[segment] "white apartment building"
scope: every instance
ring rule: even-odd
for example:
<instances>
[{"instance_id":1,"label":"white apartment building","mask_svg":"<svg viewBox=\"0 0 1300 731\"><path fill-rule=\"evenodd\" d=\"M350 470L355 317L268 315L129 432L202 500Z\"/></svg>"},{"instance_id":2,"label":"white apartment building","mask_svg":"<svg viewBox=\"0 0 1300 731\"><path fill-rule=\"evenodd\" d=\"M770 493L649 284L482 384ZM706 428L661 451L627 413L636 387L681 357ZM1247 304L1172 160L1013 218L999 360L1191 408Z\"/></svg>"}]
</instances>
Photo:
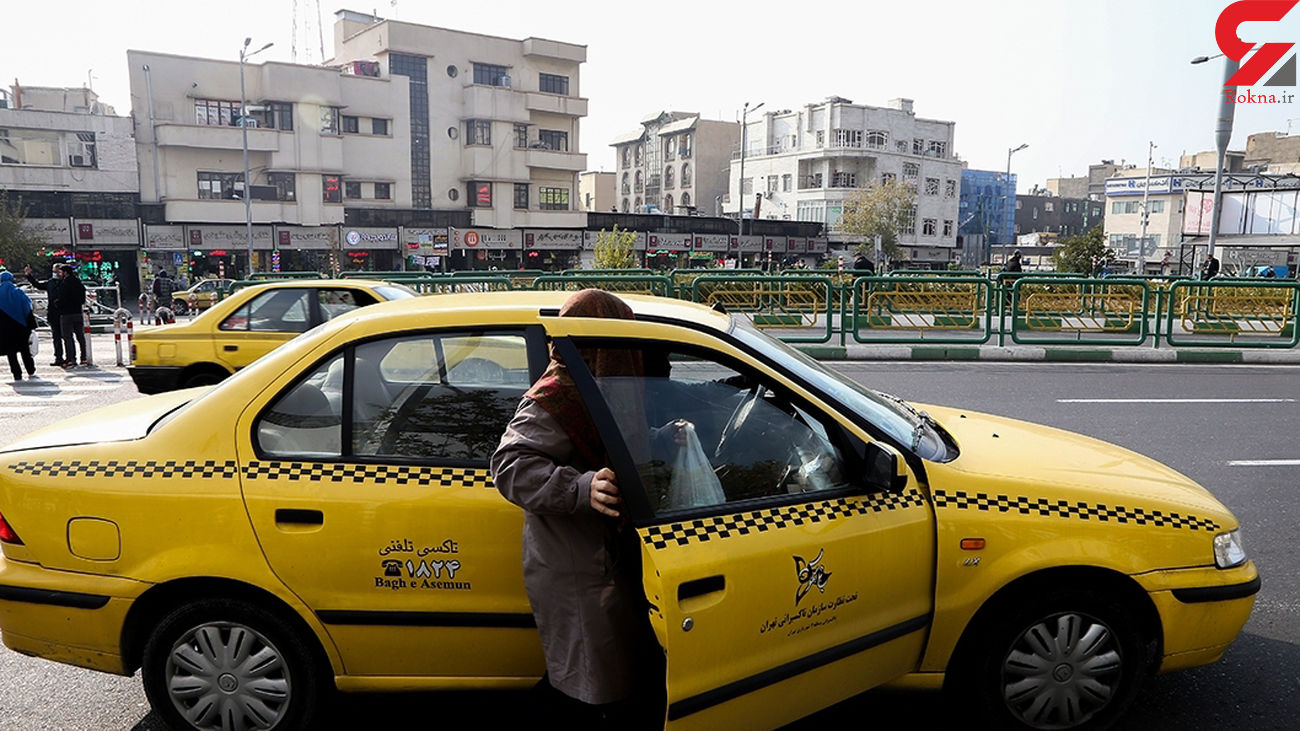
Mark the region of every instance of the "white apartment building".
<instances>
[{"instance_id":1,"label":"white apartment building","mask_svg":"<svg viewBox=\"0 0 1300 731\"><path fill-rule=\"evenodd\" d=\"M900 234L899 242L907 259L918 264L944 264L955 259L961 164L954 151L954 122L917 118L911 99L895 99L886 107L859 105L839 97L832 97L821 103L805 105L802 109L766 112L746 124L743 180L740 153L732 156L727 211L735 215L743 199L744 216L752 215L757 196L762 195L759 217L822 222L826 225L832 248L847 248L856 243L840 229L844 202L865 188L882 181L896 180L916 186L916 210L913 223Z\"/></svg>"},{"instance_id":2,"label":"white apartment building","mask_svg":"<svg viewBox=\"0 0 1300 731\"><path fill-rule=\"evenodd\" d=\"M698 212L708 215L722 215L718 204L727 191L727 162L739 139L739 123L702 119L698 113L662 111L643 119L640 130L617 138L611 145L615 148L617 179L616 198L619 212L628 213L656 212L673 215L692 215Z\"/></svg>"},{"instance_id":3,"label":"white apartment building","mask_svg":"<svg viewBox=\"0 0 1300 731\"><path fill-rule=\"evenodd\" d=\"M1185 193L1190 179L1167 170L1157 169L1152 171L1149 192L1146 201L1149 212L1144 250L1146 273L1160 274L1176 267L1180 257L1184 226ZM1104 229L1110 247L1121 267L1136 269L1142 235L1144 193L1147 189L1147 170L1143 168L1124 169L1105 181L1105 216Z\"/></svg>"},{"instance_id":4,"label":"white apartment building","mask_svg":"<svg viewBox=\"0 0 1300 731\"><path fill-rule=\"evenodd\" d=\"M588 103L577 95L586 47L535 38L515 40L394 21L344 10L336 13L334 58L321 66L268 62L244 64L244 95L250 120L247 130L256 267L267 270L272 251L357 249L352 260L374 251L371 268L395 268L407 245L405 227L416 226L421 247L432 239L445 255L448 226L497 228L581 226L585 221L577 206L577 174L586 168L586 156L578 152L578 126ZM167 224L146 232L146 248L222 251L222 267L246 267L244 221L240 63L128 50L142 203L162 205ZM308 256L301 266L321 266Z\"/></svg>"}]
</instances>

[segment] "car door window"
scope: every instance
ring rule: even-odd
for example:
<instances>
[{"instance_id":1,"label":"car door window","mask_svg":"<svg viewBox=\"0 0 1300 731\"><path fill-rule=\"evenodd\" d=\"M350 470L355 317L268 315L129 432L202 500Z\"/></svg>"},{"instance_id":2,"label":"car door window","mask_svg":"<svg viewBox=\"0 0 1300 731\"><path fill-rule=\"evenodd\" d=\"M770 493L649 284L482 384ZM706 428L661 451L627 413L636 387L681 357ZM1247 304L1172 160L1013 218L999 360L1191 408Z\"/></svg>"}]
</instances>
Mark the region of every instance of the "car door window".
<instances>
[{"instance_id":1,"label":"car door window","mask_svg":"<svg viewBox=\"0 0 1300 731\"><path fill-rule=\"evenodd\" d=\"M295 457L336 458L340 457L341 433L343 356L339 355L318 367L272 402L259 418L256 427L256 442L261 453L271 457Z\"/></svg>"},{"instance_id":2,"label":"car door window","mask_svg":"<svg viewBox=\"0 0 1300 731\"><path fill-rule=\"evenodd\" d=\"M220 326L220 330L233 331L276 332L305 332L310 328L309 289L291 288L263 292L225 319Z\"/></svg>"},{"instance_id":3,"label":"car door window","mask_svg":"<svg viewBox=\"0 0 1300 731\"><path fill-rule=\"evenodd\" d=\"M843 432L824 423L825 416L787 394L786 390L740 364L726 363L704 352L650 345L633 349L641 353L645 376L595 379L638 465L651 507L657 513L684 507L708 507L698 501L683 500L677 491L692 489L694 478L680 471L706 460L722 491L712 493L711 504L731 503L849 487L850 483L844 450L834 442ZM677 419L689 422L698 440L700 454L685 455L677 437ZM710 494L708 490L693 490L694 496Z\"/></svg>"},{"instance_id":4,"label":"car door window","mask_svg":"<svg viewBox=\"0 0 1300 731\"><path fill-rule=\"evenodd\" d=\"M387 339L359 345L355 351L352 412L352 450L358 456L384 457L486 464L530 383L524 335L504 332L500 334L441 334Z\"/></svg>"},{"instance_id":5,"label":"car door window","mask_svg":"<svg viewBox=\"0 0 1300 731\"><path fill-rule=\"evenodd\" d=\"M366 291L349 289L319 289L317 295L323 321L328 321L340 315L360 307L376 303L376 299Z\"/></svg>"}]
</instances>

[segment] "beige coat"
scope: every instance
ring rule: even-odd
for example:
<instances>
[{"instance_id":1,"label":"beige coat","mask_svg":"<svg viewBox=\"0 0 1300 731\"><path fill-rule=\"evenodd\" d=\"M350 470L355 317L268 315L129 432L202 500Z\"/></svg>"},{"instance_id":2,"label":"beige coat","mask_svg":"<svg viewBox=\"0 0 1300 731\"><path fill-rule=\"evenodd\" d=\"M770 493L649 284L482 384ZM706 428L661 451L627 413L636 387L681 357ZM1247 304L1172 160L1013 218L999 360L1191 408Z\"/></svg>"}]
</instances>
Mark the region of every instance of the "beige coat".
<instances>
[{"instance_id":1,"label":"beige coat","mask_svg":"<svg viewBox=\"0 0 1300 731\"><path fill-rule=\"evenodd\" d=\"M628 699L647 664L650 636L640 576L638 548L632 528L620 529L618 522L594 511L588 495L595 470L589 465L573 465L578 456L568 436L556 419L530 399L524 398L491 460L494 482L504 498L526 510L523 537L524 582L538 627L551 685L567 695L593 705Z\"/></svg>"}]
</instances>

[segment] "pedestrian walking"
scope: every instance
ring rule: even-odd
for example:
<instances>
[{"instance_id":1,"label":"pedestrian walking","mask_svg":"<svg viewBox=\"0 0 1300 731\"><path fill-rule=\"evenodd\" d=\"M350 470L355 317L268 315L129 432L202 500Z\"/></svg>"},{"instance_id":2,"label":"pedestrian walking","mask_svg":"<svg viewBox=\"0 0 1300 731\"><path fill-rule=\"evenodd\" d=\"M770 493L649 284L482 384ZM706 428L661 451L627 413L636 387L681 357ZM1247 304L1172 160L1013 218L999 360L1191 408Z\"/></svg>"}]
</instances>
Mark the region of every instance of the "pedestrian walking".
<instances>
[{"instance_id":1,"label":"pedestrian walking","mask_svg":"<svg viewBox=\"0 0 1300 731\"><path fill-rule=\"evenodd\" d=\"M1214 257L1213 253L1209 253L1202 265L1201 276L1202 280L1208 280L1217 276L1220 270L1220 263L1218 259Z\"/></svg>"},{"instance_id":2,"label":"pedestrian walking","mask_svg":"<svg viewBox=\"0 0 1300 731\"><path fill-rule=\"evenodd\" d=\"M62 332L64 360L61 365L66 368L77 366L76 345L80 346L80 365L89 365L87 346L84 333L84 315L82 311L86 301L86 288L71 265L62 264L63 277L58 288L58 310L60 314L60 327Z\"/></svg>"},{"instance_id":3,"label":"pedestrian walking","mask_svg":"<svg viewBox=\"0 0 1300 731\"><path fill-rule=\"evenodd\" d=\"M30 336L36 326L30 298L14 284L13 273L4 270L0 275L0 352L7 356L14 382L22 381L22 369L20 369L20 358L29 378L34 377L35 371L35 364L30 348Z\"/></svg>"},{"instance_id":4,"label":"pedestrian walking","mask_svg":"<svg viewBox=\"0 0 1300 731\"><path fill-rule=\"evenodd\" d=\"M35 277L30 266L24 267L24 272L29 282L35 287L47 293L47 302L46 319L51 331L54 360L49 365L56 366L64 365L63 348L63 343L60 312L58 308L58 289L61 284L63 273L61 264L57 264L53 267L51 278L41 281Z\"/></svg>"},{"instance_id":5,"label":"pedestrian walking","mask_svg":"<svg viewBox=\"0 0 1300 731\"><path fill-rule=\"evenodd\" d=\"M554 354L548 369L525 396L490 462L495 485L505 498L524 509L523 556L524 581L543 646L547 673L535 690L536 722L544 729L630 729L653 726L658 695L663 686L663 658L648 623L635 533L623 518L618 482L600 435L589 416L567 366ZM597 378L640 378L645 373L641 353L622 349L589 349L581 355ZM568 298L558 315L632 319L631 309L616 296L599 290L584 290Z\"/></svg>"},{"instance_id":6,"label":"pedestrian walking","mask_svg":"<svg viewBox=\"0 0 1300 731\"><path fill-rule=\"evenodd\" d=\"M152 294L154 295L157 308L165 307L170 310L174 310L173 303L173 294L177 289L177 282L174 280L166 269L161 269L151 285Z\"/></svg>"}]
</instances>

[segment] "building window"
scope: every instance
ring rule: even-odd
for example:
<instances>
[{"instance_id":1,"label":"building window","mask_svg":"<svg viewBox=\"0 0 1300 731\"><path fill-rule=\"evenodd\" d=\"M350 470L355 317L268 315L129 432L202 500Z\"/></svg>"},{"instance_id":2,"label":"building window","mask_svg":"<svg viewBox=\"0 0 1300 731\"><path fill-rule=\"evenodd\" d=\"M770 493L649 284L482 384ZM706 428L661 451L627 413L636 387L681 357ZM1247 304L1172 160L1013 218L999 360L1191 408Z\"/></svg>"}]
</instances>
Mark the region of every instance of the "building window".
<instances>
[{"instance_id":1,"label":"building window","mask_svg":"<svg viewBox=\"0 0 1300 731\"><path fill-rule=\"evenodd\" d=\"M391 199L391 183L374 183L374 198L378 200L387 200Z\"/></svg>"},{"instance_id":2,"label":"building window","mask_svg":"<svg viewBox=\"0 0 1300 731\"><path fill-rule=\"evenodd\" d=\"M681 197L679 205L684 208L690 208L691 204L691 195L687 192L682 192Z\"/></svg>"},{"instance_id":3,"label":"building window","mask_svg":"<svg viewBox=\"0 0 1300 731\"><path fill-rule=\"evenodd\" d=\"M1123 202L1119 201L1113 201L1112 204L1111 214L1119 214L1123 213Z\"/></svg>"},{"instance_id":4,"label":"building window","mask_svg":"<svg viewBox=\"0 0 1300 731\"><path fill-rule=\"evenodd\" d=\"M942 158L946 157L947 145L945 141L931 141L928 146L926 154L931 157Z\"/></svg>"},{"instance_id":5,"label":"building window","mask_svg":"<svg viewBox=\"0 0 1300 731\"><path fill-rule=\"evenodd\" d=\"M569 93L569 77L565 76L543 73L539 73L539 89L541 92L558 94L567 96Z\"/></svg>"},{"instance_id":6,"label":"building window","mask_svg":"<svg viewBox=\"0 0 1300 731\"><path fill-rule=\"evenodd\" d=\"M673 136L665 136L662 142L664 156L665 160L670 161L675 160L676 156L676 142Z\"/></svg>"},{"instance_id":7,"label":"building window","mask_svg":"<svg viewBox=\"0 0 1300 731\"><path fill-rule=\"evenodd\" d=\"M346 134L355 134L359 133L359 118L355 116L341 115L341 124L342 132Z\"/></svg>"},{"instance_id":8,"label":"building window","mask_svg":"<svg viewBox=\"0 0 1300 731\"><path fill-rule=\"evenodd\" d=\"M767 193L774 193L778 190L779 176L775 175L769 175L767 178Z\"/></svg>"},{"instance_id":9,"label":"building window","mask_svg":"<svg viewBox=\"0 0 1300 731\"><path fill-rule=\"evenodd\" d=\"M1126 203L1124 213L1129 214L1135 214L1141 212L1141 203L1138 201L1131 201Z\"/></svg>"},{"instance_id":10,"label":"building window","mask_svg":"<svg viewBox=\"0 0 1300 731\"><path fill-rule=\"evenodd\" d=\"M629 173L623 172L621 180L621 187L620 191L622 195L627 195L631 193L629 179Z\"/></svg>"},{"instance_id":11,"label":"building window","mask_svg":"<svg viewBox=\"0 0 1300 731\"><path fill-rule=\"evenodd\" d=\"M339 108L335 107L320 107L320 134L326 134L335 135L339 134L339 119L340 117Z\"/></svg>"},{"instance_id":12,"label":"building window","mask_svg":"<svg viewBox=\"0 0 1300 731\"><path fill-rule=\"evenodd\" d=\"M915 185L918 181L919 175L919 165L912 163L904 163L902 177L904 182Z\"/></svg>"},{"instance_id":13,"label":"building window","mask_svg":"<svg viewBox=\"0 0 1300 731\"><path fill-rule=\"evenodd\" d=\"M513 124L514 138L514 148L528 148L528 124Z\"/></svg>"},{"instance_id":14,"label":"building window","mask_svg":"<svg viewBox=\"0 0 1300 731\"><path fill-rule=\"evenodd\" d=\"M296 200L296 177L294 173L286 172L272 172L267 174L268 183L276 188L277 194L276 199L280 201L287 201L291 202Z\"/></svg>"},{"instance_id":15,"label":"building window","mask_svg":"<svg viewBox=\"0 0 1300 731\"><path fill-rule=\"evenodd\" d=\"M472 181L468 183L468 196L467 200L469 207L492 208L492 186L491 182Z\"/></svg>"},{"instance_id":16,"label":"building window","mask_svg":"<svg viewBox=\"0 0 1300 731\"><path fill-rule=\"evenodd\" d=\"M797 203L796 220L818 222L825 223L825 201L801 201Z\"/></svg>"},{"instance_id":17,"label":"building window","mask_svg":"<svg viewBox=\"0 0 1300 731\"><path fill-rule=\"evenodd\" d=\"M889 137L887 131L879 130L871 130L866 133L865 141L868 148L877 149L882 149L887 146Z\"/></svg>"},{"instance_id":18,"label":"building window","mask_svg":"<svg viewBox=\"0 0 1300 731\"><path fill-rule=\"evenodd\" d=\"M408 128L410 153L411 203L414 208L431 208L433 199L430 175L431 158L430 151L430 131L428 85L428 58L395 53L389 53L389 68L391 75L407 77L409 91L406 108L409 109Z\"/></svg>"},{"instance_id":19,"label":"building window","mask_svg":"<svg viewBox=\"0 0 1300 731\"><path fill-rule=\"evenodd\" d=\"M906 154L908 149L908 143L904 140L896 140L896 151L903 154Z\"/></svg>"},{"instance_id":20,"label":"building window","mask_svg":"<svg viewBox=\"0 0 1300 731\"><path fill-rule=\"evenodd\" d=\"M338 175L326 175L322 176L323 190L322 200L325 202L338 203L342 202L342 196L341 177Z\"/></svg>"},{"instance_id":21,"label":"building window","mask_svg":"<svg viewBox=\"0 0 1300 731\"><path fill-rule=\"evenodd\" d=\"M881 185L887 185L896 182L896 175L893 173L886 172L881 174Z\"/></svg>"},{"instance_id":22,"label":"building window","mask_svg":"<svg viewBox=\"0 0 1300 731\"><path fill-rule=\"evenodd\" d=\"M539 187L539 207L543 210L569 210L569 197L570 191L566 188Z\"/></svg>"},{"instance_id":23,"label":"building window","mask_svg":"<svg viewBox=\"0 0 1300 731\"><path fill-rule=\"evenodd\" d=\"M900 233L910 235L915 235L916 229L916 207L912 206L909 211L900 230Z\"/></svg>"},{"instance_id":24,"label":"building window","mask_svg":"<svg viewBox=\"0 0 1300 731\"><path fill-rule=\"evenodd\" d=\"M935 196L939 195L940 181L938 178L925 178L925 194L929 196Z\"/></svg>"},{"instance_id":25,"label":"building window","mask_svg":"<svg viewBox=\"0 0 1300 731\"><path fill-rule=\"evenodd\" d=\"M792 174L782 174L782 192L791 192L792 180Z\"/></svg>"},{"instance_id":26,"label":"building window","mask_svg":"<svg viewBox=\"0 0 1300 731\"><path fill-rule=\"evenodd\" d=\"M675 171L674 166L669 165L665 167L663 174L664 188L669 189L675 188Z\"/></svg>"},{"instance_id":27,"label":"building window","mask_svg":"<svg viewBox=\"0 0 1300 731\"><path fill-rule=\"evenodd\" d=\"M508 67L500 65L473 63L474 83L493 86L511 87L511 83Z\"/></svg>"},{"instance_id":28,"label":"building window","mask_svg":"<svg viewBox=\"0 0 1300 731\"><path fill-rule=\"evenodd\" d=\"M745 196L751 195L753 191L753 178L744 178L741 182L741 194Z\"/></svg>"},{"instance_id":29,"label":"building window","mask_svg":"<svg viewBox=\"0 0 1300 731\"><path fill-rule=\"evenodd\" d=\"M372 134L381 136L385 136L389 135L389 120L385 119L375 118L372 121Z\"/></svg>"},{"instance_id":30,"label":"building window","mask_svg":"<svg viewBox=\"0 0 1300 731\"><path fill-rule=\"evenodd\" d=\"M361 183L359 182L348 181L344 183L344 197L348 199L358 199L362 198Z\"/></svg>"},{"instance_id":31,"label":"building window","mask_svg":"<svg viewBox=\"0 0 1300 731\"><path fill-rule=\"evenodd\" d=\"M952 179L945 180L944 197L947 198L952 198L956 197L956 181Z\"/></svg>"},{"instance_id":32,"label":"building window","mask_svg":"<svg viewBox=\"0 0 1300 731\"><path fill-rule=\"evenodd\" d=\"M840 148L858 148L862 147L863 131L851 129L834 129L835 137L835 147Z\"/></svg>"},{"instance_id":33,"label":"building window","mask_svg":"<svg viewBox=\"0 0 1300 731\"><path fill-rule=\"evenodd\" d=\"M233 199L239 197L238 191L242 191L242 173L220 173L199 171L197 175L199 199Z\"/></svg>"},{"instance_id":34,"label":"building window","mask_svg":"<svg viewBox=\"0 0 1300 731\"><path fill-rule=\"evenodd\" d=\"M529 208L529 185L526 183L514 183L514 209L525 210Z\"/></svg>"},{"instance_id":35,"label":"building window","mask_svg":"<svg viewBox=\"0 0 1300 731\"><path fill-rule=\"evenodd\" d=\"M692 135L689 133L682 133L679 138L679 154L684 159L689 159L692 155Z\"/></svg>"},{"instance_id":36,"label":"building window","mask_svg":"<svg viewBox=\"0 0 1300 731\"><path fill-rule=\"evenodd\" d=\"M195 103L196 124L208 126L233 126L239 115L240 103L236 101L197 99Z\"/></svg>"},{"instance_id":37,"label":"building window","mask_svg":"<svg viewBox=\"0 0 1300 731\"><path fill-rule=\"evenodd\" d=\"M639 166L642 164L644 149L644 145L638 145L635 149L635 165Z\"/></svg>"},{"instance_id":38,"label":"building window","mask_svg":"<svg viewBox=\"0 0 1300 731\"><path fill-rule=\"evenodd\" d=\"M857 188L856 173L850 172L834 171L832 175L832 180L831 187L836 188Z\"/></svg>"},{"instance_id":39,"label":"building window","mask_svg":"<svg viewBox=\"0 0 1300 731\"><path fill-rule=\"evenodd\" d=\"M925 148L925 140L918 138L914 138L912 142L912 154L917 155L923 155Z\"/></svg>"},{"instance_id":40,"label":"building window","mask_svg":"<svg viewBox=\"0 0 1300 731\"><path fill-rule=\"evenodd\" d=\"M263 114L264 126L284 131L293 131L293 104L283 102L265 102L266 109Z\"/></svg>"},{"instance_id":41,"label":"building window","mask_svg":"<svg viewBox=\"0 0 1300 731\"><path fill-rule=\"evenodd\" d=\"M1050 201L1044 201L1044 208L1045 212L1054 212L1054 203Z\"/></svg>"},{"instance_id":42,"label":"building window","mask_svg":"<svg viewBox=\"0 0 1300 731\"><path fill-rule=\"evenodd\" d=\"M924 236L931 237L935 236L937 231L937 220L932 218L923 219L922 233Z\"/></svg>"},{"instance_id":43,"label":"building window","mask_svg":"<svg viewBox=\"0 0 1300 731\"><path fill-rule=\"evenodd\" d=\"M539 130L539 145L541 149L565 152L569 152L567 131L549 130Z\"/></svg>"},{"instance_id":44,"label":"building window","mask_svg":"<svg viewBox=\"0 0 1300 731\"><path fill-rule=\"evenodd\" d=\"M823 177L822 173L815 173L800 177L800 189L819 189L823 187ZM802 221L807 219L798 219Z\"/></svg>"},{"instance_id":45,"label":"building window","mask_svg":"<svg viewBox=\"0 0 1300 731\"><path fill-rule=\"evenodd\" d=\"M674 200L672 194L665 195L663 211L668 214L672 215L674 208Z\"/></svg>"},{"instance_id":46,"label":"building window","mask_svg":"<svg viewBox=\"0 0 1300 731\"><path fill-rule=\"evenodd\" d=\"M640 169L635 172L634 188L634 192L638 193L642 192L643 188L643 173Z\"/></svg>"},{"instance_id":47,"label":"building window","mask_svg":"<svg viewBox=\"0 0 1300 731\"><path fill-rule=\"evenodd\" d=\"M642 206L642 199L639 195L635 200L633 211L637 213L641 212Z\"/></svg>"},{"instance_id":48,"label":"building window","mask_svg":"<svg viewBox=\"0 0 1300 731\"><path fill-rule=\"evenodd\" d=\"M631 151L629 146L624 146L621 150L621 162L623 168L630 168ZM525 147L526 145L526 136L525 138Z\"/></svg>"},{"instance_id":49,"label":"building window","mask_svg":"<svg viewBox=\"0 0 1300 731\"><path fill-rule=\"evenodd\" d=\"M947 238L952 236L953 232L953 220L943 220L943 237Z\"/></svg>"},{"instance_id":50,"label":"building window","mask_svg":"<svg viewBox=\"0 0 1300 731\"><path fill-rule=\"evenodd\" d=\"M1163 213L1165 208L1165 202L1162 200L1149 201L1149 209L1150 213Z\"/></svg>"},{"instance_id":51,"label":"building window","mask_svg":"<svg viewBox=\"0 0 1300 731\"><path fill-rule=\"evenodd\" d=\"M1023 201L1021 200L1017 200L1015 204L1015 208L1017 211L1022 209L1023 205Z\"/></svg>"},{"instance_id":52,"label":"building window","mask_svg":"<svg viewBox=\"0 0 1300 731\"><path fill-rule=\"evenodd\" d=\"M626 213L630 213L630 203L628 198L623 198L621 204L621 212Z\"/></svg>"},{"instance_id":53,"label":"building window","mask_svg":"<svg viewBox=\"0 0 1300 731\"><path fill-rule=\"evenodd\" d=\"M823 148L824 146L825 137L824 130L817 130L815 134L815 146L818 148Z\"/></svg>"},{"instance_id":54,"label":"building window","mask_svg":"<svg viewBox=\"0 0 1300 731\"><path fill-rule=\"evenodd\" d=\"M692 169L690 163L685 163L682 165L681 180L681 184L683 188L688 187L692 185Z\"/></svg>"},{"instance_id":55,"label":"building window","mask_svg":"<svg viewBox=\"0 0 1300 731\"><path fill-rule=\"evenodd\" d=\"M1039 210L1036 206L1032 211L1032 216L1033 220L1037 220L1039 217Z\"/></svg>"},{"instance_id":56,"label":"building window","mask_svg":"<svg viewBox=\"0 0 1300 731\"><path fill-rule=\"evenodd\" d=\"M491 146L491 122L487 120L467 120L466 123L465 145L469 146L476 145Z\"/></svg>"}]
</instances>

